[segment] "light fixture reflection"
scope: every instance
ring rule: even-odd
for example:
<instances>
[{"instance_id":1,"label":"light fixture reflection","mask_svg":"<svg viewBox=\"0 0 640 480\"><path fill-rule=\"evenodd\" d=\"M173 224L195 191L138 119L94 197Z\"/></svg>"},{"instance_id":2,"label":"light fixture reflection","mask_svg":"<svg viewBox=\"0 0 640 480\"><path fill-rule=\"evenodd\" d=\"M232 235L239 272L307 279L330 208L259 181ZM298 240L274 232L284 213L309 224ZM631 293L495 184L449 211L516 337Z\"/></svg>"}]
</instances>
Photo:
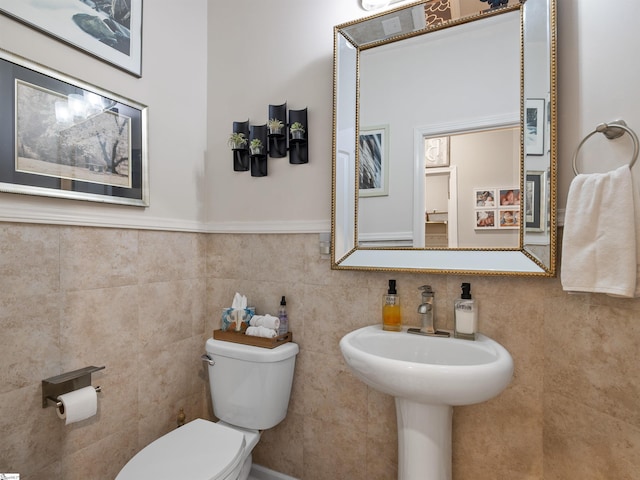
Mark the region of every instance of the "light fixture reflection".
<instances>
[{"instance_id":1,"label":"light fixture reflection","mask_svg":"<svg viewBox=\"0 0 640 480\"><path fill-rule=\"evenodd\" d=\"M369 11L374 10L375 10L386 7L391 3L391 0L361 0L362 8Z\"/></svg>"}]
</instances>

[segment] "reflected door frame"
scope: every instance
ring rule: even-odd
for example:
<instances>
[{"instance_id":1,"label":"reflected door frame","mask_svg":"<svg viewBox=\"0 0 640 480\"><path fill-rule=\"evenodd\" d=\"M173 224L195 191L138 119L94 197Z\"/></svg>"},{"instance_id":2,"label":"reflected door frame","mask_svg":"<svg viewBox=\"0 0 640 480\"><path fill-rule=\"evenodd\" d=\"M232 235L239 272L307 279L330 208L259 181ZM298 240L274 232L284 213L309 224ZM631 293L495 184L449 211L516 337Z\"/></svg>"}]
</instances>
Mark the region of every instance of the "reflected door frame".
<instances>
[{"instance_id":1,"label":"reflected door frame","mask_svg":"<svg viewBox=\"0 0 640 480\"><path fill-rule=\"evenodd\" d=\"M425 227L426 213L425 208L426 180L429 175L447 175L449 180L449 185L447 230L448 248L454 248L458 246L457 195L457 166L425 168L424 155L424 146L422 150L421 160L415 162L421 164L415 176L416 180L414 200L413 244L415 248L425 248Z\"/></svg>"}]
</instances>

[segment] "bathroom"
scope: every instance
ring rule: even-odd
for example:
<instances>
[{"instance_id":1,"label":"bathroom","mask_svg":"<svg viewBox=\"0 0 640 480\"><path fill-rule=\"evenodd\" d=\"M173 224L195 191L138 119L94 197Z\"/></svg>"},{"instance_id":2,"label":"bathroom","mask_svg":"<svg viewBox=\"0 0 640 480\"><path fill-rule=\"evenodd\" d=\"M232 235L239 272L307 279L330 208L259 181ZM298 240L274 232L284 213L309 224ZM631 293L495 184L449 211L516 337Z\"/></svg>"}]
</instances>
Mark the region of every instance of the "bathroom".
<instances>
[{"instance_id":1,"label":"bathroom","mask_svg":"<svg viewBox=\"0 0 640 480\"><path fill-rule=\"evenodd\" d=\"M21 479L110 480L140 448L174 428L181 407L189 420L213 415L201 356L205 339L219 326L220 311L239 290L262 312L276 312L282 295L286 295L291 331L300 346L288 415L280 425L264 434L254 453L254 463L301 480L388 480L397 477L397 434L393 399L369 388L348 372L337 343L350 330L380 322L380 298L390 277L386 272L331 271L330 260L319 252L319 233L330 231L333 26L366 15L356 0L292 0L213 2L186 0L176 9L161 0L144 2L143 76L138 79L0 14L0 48L149 106L150 205L147 209L0 192L0 404L0 473L21 473ZM458 480L511 479L524 480L634 478L640 467L640 375L632 363L640 340L639 301L594 294L567 295L557 278L404 274L393 274L404 302L419 304L419 286L429 282L435 290L441 328L453 328L452 307L462 281L470 281L481 308L479 329L509 349L516 365L512 383L500 396L484 404L455 408L453 435L453 479ZM563 210L571 179L571 158L576 145L597 123L623 117L631 127L640 128L640 66L629 60L640 37L636 27L640 6L632 0L609 2L559 0L558 5L558 209ZM309 164L292 166L284 159L273 160L264 179L233 171L226 141L233 121L266 121L266 106L286 101L290 108L309 108ZM41 407L41 379L91 364L107 366L93 378L101 387L98 415L90 422L65 427L52 410ZM405 321L418 326L417 314Z\"/></svg>"}]
</instances>

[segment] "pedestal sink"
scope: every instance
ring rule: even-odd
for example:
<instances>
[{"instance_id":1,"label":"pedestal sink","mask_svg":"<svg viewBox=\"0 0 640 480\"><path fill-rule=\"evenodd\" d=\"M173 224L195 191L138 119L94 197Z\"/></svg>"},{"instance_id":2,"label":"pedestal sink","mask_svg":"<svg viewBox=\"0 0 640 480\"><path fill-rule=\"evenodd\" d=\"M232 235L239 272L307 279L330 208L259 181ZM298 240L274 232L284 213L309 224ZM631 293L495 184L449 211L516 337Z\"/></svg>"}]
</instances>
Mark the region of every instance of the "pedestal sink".
<instances>
[{"instance_id":1,"label":"pedestal sink","mask_svg":"<svg viewBox=\"0 0 640 480\"><path fill-rule=\"evenodd\" d=\"M482 334L478 334L476 341L408 334L405 327L401 332L385 332L378 324L358 329L344 336L339 343L346 362L356 376L365 383L375 389L395 397L398 429L399 459L398 480L451 480L451 441L452 407L483 402L496 396L504 390L510 382L513 374L513 361L508 351L497 342Z\"/></svg>"}]
</instances>

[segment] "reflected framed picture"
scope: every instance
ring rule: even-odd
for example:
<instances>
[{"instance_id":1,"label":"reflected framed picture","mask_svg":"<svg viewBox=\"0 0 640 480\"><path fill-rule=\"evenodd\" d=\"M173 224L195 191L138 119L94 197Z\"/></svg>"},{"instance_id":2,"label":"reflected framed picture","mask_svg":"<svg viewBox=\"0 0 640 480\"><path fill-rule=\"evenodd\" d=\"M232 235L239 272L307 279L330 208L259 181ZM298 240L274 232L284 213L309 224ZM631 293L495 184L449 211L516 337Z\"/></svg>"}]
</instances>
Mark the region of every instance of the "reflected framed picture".
<instances>
[{"instance_id":1,"label":"reflected framed picture","mask_svg":"<svg viewBox=\"0 0 640 480\"><path fill-rule=\"evenodd\" d=\"M545 99L540 99L535 98L526 100L525 111L525 155L544 155L544 138L545 116Z\"/></svg>"},{"instance_id":2,"label":"reflected framed picture","mask_svg":"<svg viewBox=\"0 0 640 480\"><path fill-rule=\"evenodd\" d=\"M497 204L496 197L496 189L490 188L483 188L479 189L474 189L474 208L495 208Z\"/></svg>"},{"instance_id":3,"label":"reflected framed picture","mask_svg":"<svg viewBox=\"0 0 640 480\"><path fill-rule=\"evenodd\" d=\"M498 214L499 216L498 227L502 229L507 228L519 228L520 224L520 209L500 209Z\"/></svg>"},{"instance_id":4,"label":"reflected framed picture","mask_svg":"<svg viewBox=\"0 0 640 480\"><path fill-rule=\"evenodd\" d=\"M149 206L147 128L147 107L138 103L0 50L0 191L6 192L137 206Z\"/></svg>"},{"instance_id":5,"label":"reflected framed picture","mask_svg":"<svg viewBox=\"0 0 640 480\"><path fill-rule=\"evenodd\" d=\"M520 206L520 188L509 187L499 189L499 206Z\"/></svg>"},{"instance_id":6,"label":"reflected framed picture","mask_svg":"<svg viewBox=\"0 0 640 480\"><path fill-rule=\"evenodd\" d=\"M142 19L142 0L90 0L42 1L0 0L0 12L21 22L41 32L66 43L101 60L109 63L137 77L141 77Z\"/></svg>"},{"instance_id":7,"label":"reflected framed picture","mask_svg":"<svg viewBox=\"0 0 640 480\"><path fill-rule=\"evenodd\" d=\"M493 229L497 227L496 220L496 210L479 209L475 211L475 229Z\"/></svg>"},{"instance_id":8,"label":"reflected framed picture","mask_svg":"<svg viewBox=\"0 0 640 480\"><path fill-rule=\"evenodd\" d=\"M446 137L437 137L425 138L424 142L425 154L425 168L433 168L449 166L449 137L445 136Z\"/></svg>"},{"instance_id":9,"label":"reflected framed picture","mask_svg":"<svg viewBox=\"0 0 640 480\"><path fill-rule=\"evenodd\" d=\"M388 156L389 128L387 124L382 126L368 127L360 130L358 146L359 152L359 197L388 196L388 183L389 161Z\"/></svg>"},{"instance_id":10,"label":"reflected framed picture","mask_svg":"<svg viewBox=\"0 0 640 480\"><path fill-rule=\"evenodd\" d=\"M524 207L525 225L527 231L536 232L544 232L546 223L542 212L546 212L545 172L541 171L528 171L526 174L525 188Z\"/></svg>"}]
</instances>

